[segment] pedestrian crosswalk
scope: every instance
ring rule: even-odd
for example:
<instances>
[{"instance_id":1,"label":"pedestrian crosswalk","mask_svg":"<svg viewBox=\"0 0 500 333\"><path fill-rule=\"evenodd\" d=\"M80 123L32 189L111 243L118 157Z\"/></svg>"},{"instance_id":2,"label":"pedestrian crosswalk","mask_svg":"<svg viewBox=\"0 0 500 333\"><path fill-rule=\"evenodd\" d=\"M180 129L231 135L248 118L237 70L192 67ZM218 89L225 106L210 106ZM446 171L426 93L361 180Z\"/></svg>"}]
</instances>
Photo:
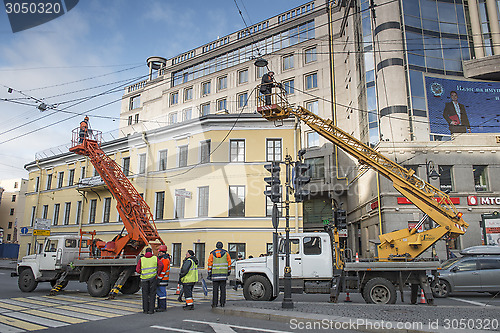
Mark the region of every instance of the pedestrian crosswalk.
<instances>
[{"instance_id":1,"label":"pedestrian crosswalk","mask_svg":"<svg viewBox=\"0 0 500 333\"><path fill-rule=\"evenodd\" d=\"M14 333L40 330L50 328L54 328L124 316L130 315L142 312L142 300L140 292L133 295L118 295L114 300L108 300L101 298L95 298L85 293L76 291L65 291L55 296L30 296L5 299L0 299L0 333ZM201 287L195 287L193 294L196 303L211 303L211 294L205 296ZM168 293L168 299L167 304L168 308L179 307L185 304L177 301L176 288L171 288ZM239 300L243 298L242 292L227 288L227 300Z\"/></svg>"}]
</instances>

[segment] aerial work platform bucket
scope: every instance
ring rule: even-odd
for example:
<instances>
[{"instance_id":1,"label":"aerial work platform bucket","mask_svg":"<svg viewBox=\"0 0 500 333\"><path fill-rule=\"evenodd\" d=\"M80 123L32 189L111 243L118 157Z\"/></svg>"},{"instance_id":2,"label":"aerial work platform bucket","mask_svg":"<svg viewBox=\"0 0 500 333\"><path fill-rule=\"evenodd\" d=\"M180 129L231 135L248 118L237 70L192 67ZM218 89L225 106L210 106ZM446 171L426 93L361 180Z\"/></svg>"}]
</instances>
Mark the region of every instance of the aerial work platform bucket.
<instances>
[{"instance_id":1,"label":"aerial work platform bucket","mask_svg":"<svg viewBox=\"0 0 500 333\"><path fill-rule=\"evenodd\" d=\"M276 87L272 93L268 94L264 94L260 93L260 84L257 88L258 93L257 98L257 112L261 114L264 118L270 121L282 120L288 118L290 114L290 106L288 103L285 89L280 86ZM270 100L270 104L266 104L266 96Z\"/></svg>"}]
</instances>

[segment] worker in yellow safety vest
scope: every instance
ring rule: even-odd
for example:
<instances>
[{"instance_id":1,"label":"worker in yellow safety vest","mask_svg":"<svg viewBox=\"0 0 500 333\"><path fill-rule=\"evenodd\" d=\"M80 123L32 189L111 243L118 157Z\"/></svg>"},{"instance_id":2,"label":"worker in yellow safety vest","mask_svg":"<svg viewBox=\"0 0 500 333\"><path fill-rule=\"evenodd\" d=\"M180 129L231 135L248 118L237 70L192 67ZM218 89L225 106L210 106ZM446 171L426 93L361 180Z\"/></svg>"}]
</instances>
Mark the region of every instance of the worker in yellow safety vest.
<instances>
[{"instance_id":1,"label":"worker in yellow safety vest","mask_svg":"<svg viewBox=\"0 0 500 333\"><path fill-rule=\"evenodd\" d=\"M146 248L144 256L140 258L136 267L136 272L140 274L142 291L143 312L149 314L153 314L154 312L155 298L157 282L157 276L163 269L163 264L157 257L153 255L151 248Z\"/></svg>"},{"instance_id":2,"label":"worker in yellow safety vest","mask_svg":"<svg viewBox=\"0 0 500 333\"><path fill-rule=\"evenodd\" d=\"M227 279L230 274L231 270L231 259L227 251L223 249L223 244L220 240L216 244L216 249L210 253L208 260L208 279L213 281L213 287L212 308L216 308L219 302L221 307L224 307L226 302L226 283ZM220 303L219 300L219 289L220 291Z\"/></svg>"},{"instance_id":3,"label":"worker in yellow safety vest","mask_svg":"<svg viewBox=\"0 0 500 333\"><path fill-rule=\"evenodd\" d=\"M170 269L170 257L167 253L167 245L161 245L158 250L159 254L159 259L163 264L163 268L158 275L158 284L156 292L158 301L158 305L157 310L158 312L162 312L167 310L167 298L166 287L168 286Z\"/></svg>"},{"instance_id":4,"label":"worker in yellow safety vest","mask_svg":"<svg viewBox=\"0 0 500 333\"><path fill-rule=\"evenodd\" d=\"M193 310L194 308L193 296L192 294L195 283L198 281L198 261L195 254L192 250L188 250L181 269L180 274L180 280L182 284L184 289L184 293L186 304L183 308L186 310Z\"/></svg>"}]
</instances>

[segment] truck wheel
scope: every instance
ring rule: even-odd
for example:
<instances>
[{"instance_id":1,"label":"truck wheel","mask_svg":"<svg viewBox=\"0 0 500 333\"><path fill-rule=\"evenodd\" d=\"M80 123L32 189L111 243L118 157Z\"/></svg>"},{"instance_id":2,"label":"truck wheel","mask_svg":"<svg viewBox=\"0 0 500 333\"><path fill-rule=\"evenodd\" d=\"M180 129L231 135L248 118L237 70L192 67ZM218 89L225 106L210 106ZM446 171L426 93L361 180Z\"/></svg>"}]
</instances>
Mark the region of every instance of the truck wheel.
<instances>
[{"instance_id":1,"label":"truck wheel","mask_svg":"<svg viewBox=\"0 0 500 333\"><path fill-rule=\"evenodd\" d=\"M64 289L68 284L69 281L63 281L62 286L60 290ZM51 280L50 282L52 289L56 284L57 280Z\"/></svg>"},{"instance_id":2,"label":"truck wheel","mask_svg":"<svg viewBox=\"0 0 500 333\"><path fill-rule=\"evenodd\" d=\"M95 271L89 278L87 282L87 287L89 294L93 297L104 297L108 295L110 291L111 287L110 278L109 274L103 271Z\"/></svg>"},{"instance_id":3,"label":"truck wheel","mask_svg":"<svg viewBox=\"0 0 500 333\"><path fill-rule=\"evenodd\" d=\"M367 303L372 304L394 304L396 301L396 290L393 284L388 280L384 278L374 278L369 280L363 288L363 297Z\"/></svg>"},{"instance_id":4,"label":"truck wheel","mask_svg":"<svg viewBox=\"0 0 500 333\"><path fill-rule=\"evenodd\" d=\"M272 285L266 277L259 275L253 275L246 280L244 284L243 291L244 296L246 300L259 301L270 301L272 297Z\"/></svg>"},{"instance_id":5,"label":"truck wheel","mask_svg":"<svg viewBox=\"0 0 500 333\"><path fill-rule=\"evenodd\" d=\"M431 283L431 289L432 293L435 298L444 298L448 296L451 291L451 287L449 283L447 281L441 280L440 279L435 282Z\"/></svg>"},{"instance_id":6,"label":"truck wheel","mask_svg":"<svg viewBox=\"0 0 500 333\"><path fill-rule=\"evenodd\" d=\"M38 283L35 278L30 268L27 268L22 271L19 277L18 282L19 289L24 292L30 292L36 289Z\"/></svg>"},{"instance_id":7,"label":"truck wheel","mask_svg":"<svg viewBox=\"0 0 500 333\"><path fill-rule=\"evenodd\" d=\"M141 286L140 285L140 278L137 276L131 276L133 277L129 277L121 289L121 293L126 294L133 294L139 291Z\"/></svg>"}]
</instances>

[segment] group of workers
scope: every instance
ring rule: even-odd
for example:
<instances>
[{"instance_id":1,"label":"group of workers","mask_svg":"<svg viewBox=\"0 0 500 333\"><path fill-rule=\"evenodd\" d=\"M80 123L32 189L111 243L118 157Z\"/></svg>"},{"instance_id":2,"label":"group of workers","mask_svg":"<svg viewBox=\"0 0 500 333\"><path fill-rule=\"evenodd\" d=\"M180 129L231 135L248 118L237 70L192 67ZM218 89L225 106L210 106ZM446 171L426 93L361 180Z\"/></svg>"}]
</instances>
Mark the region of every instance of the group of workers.
<instances>
[{"instance_id":1,"label":"group of workers","mask_svg":"<svg viewBox=\"0 0 500 333\"><path fill-rule=\"evenodd\" d=\"M161 312L166 311L167 307L167 298L166 287L169 281L170 266L171 262L166 245L161 245L158 249L158 256L153 255L152 249L148 247L145 251L145 255L141 257L136 266L136 272L140 274L142 291L143 313L152 314L156 311ZM208 259L208 279L213 281L212 309L218 306L224 307L226 302L226 285L228 277L231 272L231 259L228 252L223 249L223 243L219 241L216 245L216 249L211 252ZM180 270L179 283L182 287L185 300L184 310L194 310L193 290L194 286L198 281L198 267L199 263L193 250L188 250ZM155 309L155 300L157 297L157 306ZM178 299L182 301L182 293Z\"/></svg>"}]
</instances>

